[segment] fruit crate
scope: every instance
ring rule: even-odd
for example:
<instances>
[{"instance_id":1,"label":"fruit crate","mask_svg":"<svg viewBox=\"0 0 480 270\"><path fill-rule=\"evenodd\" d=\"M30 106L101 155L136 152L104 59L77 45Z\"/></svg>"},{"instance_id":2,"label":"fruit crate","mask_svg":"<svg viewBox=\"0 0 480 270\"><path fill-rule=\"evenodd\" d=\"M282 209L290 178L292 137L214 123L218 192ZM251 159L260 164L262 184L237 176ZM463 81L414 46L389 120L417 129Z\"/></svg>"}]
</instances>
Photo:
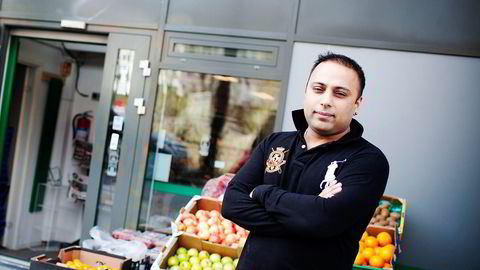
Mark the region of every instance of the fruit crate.
<instances>
[{"instance_id":1,"label":"fruit crate","mask_svg":"<svg viewBox=\"0 0 480 270\"><path fill-rule=\"evenodd\" d=\"M49 258L45 255L41 255L31 258L29 270L39 270L48 269L55 270L72 269L66 265L68 261L80 260L82 262L92 266L105 265L111 267L108 269L133 270L133 265L132 260L124 257L114 255L101 251L96 251L83 248L79 246L74 246L66 248L60 250L57 258Z\"/></svg>"},{"instance_id":2,"label":"fruit crate","mask_svg":"<svg viewBox=\"0 0 480 270\"><path fill-rule=\"evenodd\" d=\"M383 224L379 224L377 218L380 218L381 215L379 209L384 208L388 210L388 215L396 215L398 218L395 224L399 238L399 240L403 240L407 203L406 199L390 195L383 195L373 217L369 226L374 225L380 227L392 228L393 225ZM389 219L388 222L392 221L390 217L385 216L384 218ZM387 222L387 220L381 220L381 222Z\"/></svg>"},{"instance_id":3,"label":"fruit crate","mask_svg":"<svg viewBox=\"0 0 480 270\"><path fill-rule=\"evenodd\" d=\"M232 247L232 248L241 250L247 238L249 232L243 228L235 224L231 221L223 218L220 213L222 205L220 200L208 197L194 196L185 207L180 210L180 214L176 219L173 228L173 232L182 232L190 236L221 245Z\"/></svg>"},{"instance_id":4,"label":"fruit crate","mask_svg":"<svg viewBox=\"0 0 480 270\"><path fill-rule=\"evenodd\" d=\"M370 266L364 265L353 265L353 269L370 269L374 270L383 269L395 269L396 261L399 251L400 250L398 245L397 238L398 233L395 229L387 227L371 225L367 227L366 232L367 232L369 236L375 236L375 237L382 232L386 232L391 236L393 241L392 243L395 247L395 251L392 260L388 263L393 267L391 268L378 268Z\"/></svg>"},{"instance_id":5,"label":"fruit crate","mask_svg":"<svg viewBox=\"0 0 480 270\"><path fill-rule=\"evenodd\" d=\"M205 241L193 236L181 233L176 236L172 237L165 247L164 251L160 254L152 265L151 270L164 270L168 268L167 262L169 258L175 254L178 248L183 247L187 249L194 248L199 251L203 250L207 251L211 254L216 253L222 256L228 256L234 259L239 258L241 253L238 249L231 248L226 246L216 244Z\"/></svg>"}]
</instances>

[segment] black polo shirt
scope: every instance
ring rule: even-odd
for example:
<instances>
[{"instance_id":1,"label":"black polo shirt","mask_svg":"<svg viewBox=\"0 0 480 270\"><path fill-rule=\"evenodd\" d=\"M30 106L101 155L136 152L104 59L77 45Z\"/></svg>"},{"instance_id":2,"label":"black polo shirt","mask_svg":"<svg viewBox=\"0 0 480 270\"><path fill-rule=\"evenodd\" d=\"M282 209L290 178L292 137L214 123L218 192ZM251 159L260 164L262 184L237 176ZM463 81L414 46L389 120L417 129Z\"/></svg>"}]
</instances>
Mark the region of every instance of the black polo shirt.
<instances>
[{"instance_id":1,"label":"black polo shirt","mask_svg":"<svg viewBox=\"0 0 480 270\"><path fill-rule=\"evenodd\" d=\"M358 250L358 243L370 220L386 186L389 168L387 159L379 149L361 137L364 128L353 118L350 127L350 132L337 141L321 145L307 150L303 135L307 127L302 110L293 115L298 131L273 133L259 144L248 161L230 182L224 197L222 215L226 218L249 230L250 234L245 244L237 269L241 270L248 269L351 269ZM342 183L342 191L331 198L327 199L318 196L322 190L320 185L325 178L329 166L336 163L334 174L336 180ZM252 199L248 196L255 189Z\"/></svg>"}]
</instances>

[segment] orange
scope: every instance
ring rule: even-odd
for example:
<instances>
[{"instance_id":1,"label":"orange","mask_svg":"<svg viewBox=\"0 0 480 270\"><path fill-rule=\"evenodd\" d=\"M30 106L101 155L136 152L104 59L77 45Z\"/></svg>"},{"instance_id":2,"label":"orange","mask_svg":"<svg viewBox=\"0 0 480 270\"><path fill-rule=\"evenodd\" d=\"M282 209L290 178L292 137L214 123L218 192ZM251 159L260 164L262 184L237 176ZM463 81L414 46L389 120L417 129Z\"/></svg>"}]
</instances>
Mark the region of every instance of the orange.
<instances>
[{"instance_id":1,"label":"orange","mask_svg":"<svg viewBox=\"0 0 480 270\"><path fill-rule=\"evenodd\" d=\"M359 252L362 252L365 248L366 246L364 242L359 242Z\"/></svg>"},{"instance_id":2,"label":"orange","mask_svg":"<svg viewBox=\"0 0 480 270\"><path fill-rule=\"evenodd\" d=\"M375 255L379 255L382 248L380 247L375 247L374 249Z\"/></svg>"},{"instance_id":3,"label":"orange","mask_svg":"<svg viewBox=\"0 0 480 270\"><path fill-rule=\"evenodd\" d=\"M362 265L362 264L366 263L366 260L364 256L360 253L358 253L355 259L355 260L354 264L358 265Z\"/></svg>"},{"instance_id":4,"label":"orange","mask_svg":"<svg viewBox=\"0 0 480 270\"><path fill-rule=\"evenodd\" d=\"M387 244L389 245L385 245L385 246L381 248L385 249L389 249L391 252L392 254L395 250L395 246L391 244Z\"/></svg>"},{"instance_id":5,"label":"orange","mask_svg":"<svg viewBox=\"0 0 480 270\"><path fill-rule=\"evenodd\" d=\"M392 237L386 232L382 232L377 235L377 238L379 245L383 247L384 246L388 244L392 244Z\"/></svg>"},{"instance_id":6,"label":"orange","mask_svg":"<svg viewBox=\"0 0 480 270\"><path fill-rule=\"evenodd\" d=\"M384 260L388 262L392 259L393 253L391 249L389 247L385 246L386 247L380 248L380 251L375 255L378 255L384 259Z\"/></svg>"},{"instance_id":7,"label":"orange","mask_svg":"<svg viewBox=\"0 0 480 270\"><path fill-rule=\"evenodd\" d=\"M374 256L370 257L369 262L370 266L374 267L381 268L385 265L385 260L381 257L377 255L372 255Z\"/></svg>"},{"instance_id":8,"label":"orange","mask_svg":"<svg viewBox=\"0 0 480 270\"><path fill-rule=\"evenodd\" d=\"M374 249L369 247L368 247L364 249L361 254L362 254L364 258L368 260L374 255L375 255Z\"/></svg>"},{"instance_id":9,"label":"orange","mask_svg":"<svg viewBox=\"0 0 480 270\"><path fill-rule=\"evenodd\" d=\"M378 246L378 241L376 237L372 236L368 236L365 241L366 246L369 247L374 248Z\"/></svg>"},{"instance_id":10,"label":"orange","mask_svg":"<svg viewBox=\"0 0 480 270\"><path fill-rule=\"evenodd\" d=\"M369 236L367 232L364 232L362 236L360 241L365 241L368 236Z\"/></svg>"}]
</instances>

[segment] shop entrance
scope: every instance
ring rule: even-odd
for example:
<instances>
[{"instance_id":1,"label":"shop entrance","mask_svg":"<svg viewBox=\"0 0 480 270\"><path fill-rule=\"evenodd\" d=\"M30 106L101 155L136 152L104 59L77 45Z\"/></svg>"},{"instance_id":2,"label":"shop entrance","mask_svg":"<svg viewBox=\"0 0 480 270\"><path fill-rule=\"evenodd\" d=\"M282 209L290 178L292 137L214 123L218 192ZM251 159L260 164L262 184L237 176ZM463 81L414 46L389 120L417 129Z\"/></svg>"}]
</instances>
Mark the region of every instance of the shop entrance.
<instances>
[{"instance_id":1,"label":"shop entrance","mask_svg":"<svg viewBox=\"0 0 480 270\"><path fill-rule=\"evenodd\" d=\"M2 146L1 166L2 200L1 227L2 245L1 254L13 256L19 259L27 259L39 253L55 253L59 247L77 243L80 235L90 171L90 164L95 138L95 115L98 107L106 48L106 44L97 44L37 38L12 36L10 43L2 103Z\"/></svg>"},{"instance_id":2,"label":"shop entrance","mask_svg":"<svg viewBox=\"0 0 480 270\"><path fill-rule=\"evenodd\" d=\"M1 240L0 255L26 260L43 253L56 257L59 248L76 244L96 224L109 230L112 222L112 213L123 201L114 199L116 194L121 193L123 186L115 184L129 178L132 161L119 151L134 145L135 136L122 139L130 130L129 125L135 130L138 120L138 115L132 101L143 94L144 77L139 66L140 60L148 59L150 37L132 35L112 34L107 35L69 34L54 32L45 35L44 31L39 34L35 31L12 30L8 49L2 95L2 109L0 117L0 156L1 160L0 233Z\"/></svg>"}]
</instances>

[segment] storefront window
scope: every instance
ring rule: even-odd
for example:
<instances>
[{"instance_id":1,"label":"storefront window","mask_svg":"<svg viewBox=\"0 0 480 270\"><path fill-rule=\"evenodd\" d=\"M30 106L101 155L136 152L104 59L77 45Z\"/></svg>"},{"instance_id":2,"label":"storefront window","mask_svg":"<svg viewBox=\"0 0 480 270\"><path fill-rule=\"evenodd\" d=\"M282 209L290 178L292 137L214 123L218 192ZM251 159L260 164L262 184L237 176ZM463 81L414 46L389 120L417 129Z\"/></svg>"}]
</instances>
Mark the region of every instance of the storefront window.
<instances>
[{"instance_id":1,"label":"storefront window","mask_svg":"<svg viewBox=\"0 0 480 270\"><path fill-rule=\"evenodd\" d=\"M178 213L178 209L186 204L192 195L200 193L201 189L209 179L228 173L235 173L249 157L256 144L273 130L280 89L280 81L275 81L171 70L164 70L160 72L152 126L139 225L145 225L148 220L156 220L160 217L174 218Z\"/></svg>"},{"instance_id":2,"label":"storefront window","mask_svg":"<svg viewBox=\"0 0 480 270\"><path fill-rule=\"evenodd\" d=\"M271 51L254 50L234 48L230 48L215 46L209 46L193 44L183 43L175 43L173 47L173 52L176 53L200 55L211 56L215 56L236 58L245 59L249 59L261 61L269 61L273 60L274 56L273 52Z\"/></svg>"}]
</instances>

